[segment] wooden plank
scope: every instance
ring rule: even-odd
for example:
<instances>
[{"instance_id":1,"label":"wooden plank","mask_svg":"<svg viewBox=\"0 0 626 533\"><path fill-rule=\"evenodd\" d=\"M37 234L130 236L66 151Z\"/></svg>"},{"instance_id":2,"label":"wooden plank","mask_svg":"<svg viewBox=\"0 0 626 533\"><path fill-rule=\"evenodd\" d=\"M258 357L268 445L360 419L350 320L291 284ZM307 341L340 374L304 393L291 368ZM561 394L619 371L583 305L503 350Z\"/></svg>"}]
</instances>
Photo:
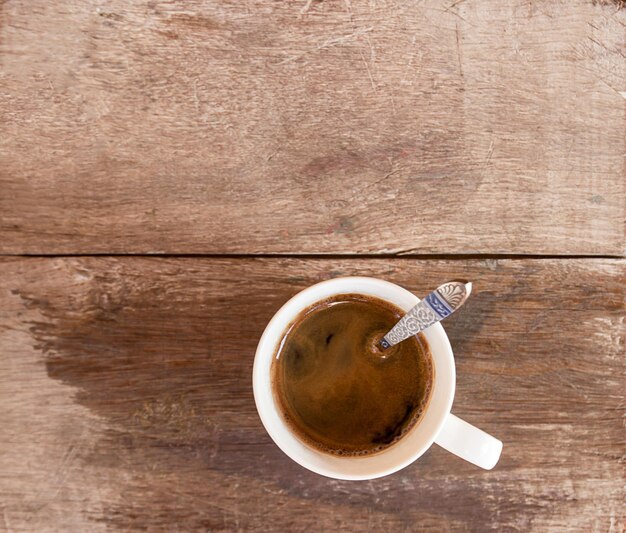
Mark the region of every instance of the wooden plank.
<instances>
[{"instance_id":1,"label":"wooden plank","mask_svg":"<svg viewBox=\"0 0 626 533\"><path fill-rule=\"evenodd\" d=\"M624 298L625 260L362 260L97 258L41 259L3 259L0 270L0 527L12 531L128 529L326 531L338 530L519 531L556 532L587 531L624 531ZM454 412L504 440L502 462L492 471L482 471L436 447L414 464L395 475L369 482L339 482L311 474L285 457L267 436L256 414L251 388L251 371L256 343L267 321L286 299L310 284L329 277L358 274L393 280L422 295L445 279L463 276L475 281L475 292L463 310L445 322L457 358L458 384Z\"/></svg>"},{"instance_id":2,"label":"wooden plank","mask_svg":"<svg viewBox=\"0 0 626 533\"><path fill-rule=\"evenodd\" d=\"M567 2L510 1L322 2L114 0L100 4L75 0L13 0L0 6L0 253L356 253L501 253L623 255L625 250L624 109L624 28L626 13L617 3L582 0Z\"/></svg>"}]
</instances>

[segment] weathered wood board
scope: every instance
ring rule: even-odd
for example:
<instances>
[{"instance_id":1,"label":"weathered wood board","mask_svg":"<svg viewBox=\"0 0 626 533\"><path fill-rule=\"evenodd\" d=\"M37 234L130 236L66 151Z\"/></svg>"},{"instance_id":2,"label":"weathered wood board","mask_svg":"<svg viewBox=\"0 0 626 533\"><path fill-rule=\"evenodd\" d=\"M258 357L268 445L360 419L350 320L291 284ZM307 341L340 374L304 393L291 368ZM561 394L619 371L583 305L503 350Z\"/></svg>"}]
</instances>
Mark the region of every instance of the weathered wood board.
<instances>
[{"instance_id":1,"label":"weathered wood board","mask_svg":"<svg viewBox=\"0 0 626 533\"><path fill-rule=\"evenodd\" d=\"M68 0L9 0L0 3L0 254L121 253L352 253L621 255L625 254L625 37L626 12L620 2L572 1L310 1L113 0L109 2Z\"/></svg>"},{"instance_id":2,"label":"weathered wood board","mask_svg":"<svg viewBox=\"0 0 626 533\"><path fill-rule=\"evenodd\" d=\"M352 260L128 258L4 258L0 267L0 530L12 531L191 530L336 531L454 531L619 532L624 530L625 357L624 290L626 260L470 260L356 259ZM371 275L394 281L422 295L446 278L466 277L474 281L475 291L465 308L445 322L457 359L458 387L453 411L504 440L502 460L493 471L482 471L436 447L411 466L393 476L369 482L340 482L317 476L294 464L269 440L257 416L251 391L251 371L256 343L270 317L290 296L313 282L342 275Z\"/></svg>"}]
</instances>

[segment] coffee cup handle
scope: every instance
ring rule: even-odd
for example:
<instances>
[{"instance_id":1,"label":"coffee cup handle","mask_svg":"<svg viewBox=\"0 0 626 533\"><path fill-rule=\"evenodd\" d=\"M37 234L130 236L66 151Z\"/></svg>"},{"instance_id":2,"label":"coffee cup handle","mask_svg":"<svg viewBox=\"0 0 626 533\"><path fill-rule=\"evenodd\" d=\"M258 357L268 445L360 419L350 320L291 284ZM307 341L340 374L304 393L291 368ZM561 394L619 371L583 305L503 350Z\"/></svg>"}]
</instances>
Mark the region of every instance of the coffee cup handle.
<instances>
[{"instance_id":1,"label":"coffee cup handle","mask_svg":"<svg viewBox=\"0 0 626 533\"><path fill-rule=\"evenodd\" d=\"M503 446L501 441L450 413L449 413L440 432L435 441L440 446L451 453L475 465L488 470L492 469L499 460Z\"/></svg>"}]
</instances>

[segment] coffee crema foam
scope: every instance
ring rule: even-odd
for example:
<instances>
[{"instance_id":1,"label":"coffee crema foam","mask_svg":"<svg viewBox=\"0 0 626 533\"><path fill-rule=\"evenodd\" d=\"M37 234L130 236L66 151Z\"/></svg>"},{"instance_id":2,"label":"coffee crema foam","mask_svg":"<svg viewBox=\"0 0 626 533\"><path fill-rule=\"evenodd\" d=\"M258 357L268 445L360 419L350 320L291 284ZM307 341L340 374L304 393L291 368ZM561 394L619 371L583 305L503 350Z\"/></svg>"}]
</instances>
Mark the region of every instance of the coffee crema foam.
<instances>
[{"instance_id":1,"label":"coffee crema foam","mask_svg":"<svg viewBox=\"0 0 626 533\"><path fill-rule=\"evenodd\" d=\"M403 312L391 304L377 298L356 294L343 294L318 302L300 313L284 334L272 364L272 387L275 400L286 423L300 440L319 451L338 456L366 456L385 450L400 440L418 423L430 400L434 375L432 359L427 342L421 334L410 338L386 350L379 348L378 342L402 316Z\"/></svg>"}]
</instances>

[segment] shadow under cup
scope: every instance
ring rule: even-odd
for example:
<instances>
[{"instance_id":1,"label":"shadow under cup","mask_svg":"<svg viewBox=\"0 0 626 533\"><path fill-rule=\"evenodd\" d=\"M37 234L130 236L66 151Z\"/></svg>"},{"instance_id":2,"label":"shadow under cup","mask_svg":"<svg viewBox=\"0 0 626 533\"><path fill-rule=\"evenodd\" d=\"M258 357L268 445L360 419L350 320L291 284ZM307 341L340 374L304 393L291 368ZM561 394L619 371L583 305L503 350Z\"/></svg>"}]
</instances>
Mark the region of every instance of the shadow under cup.
<instances>
[{"instance_id":1,"label":"shadow under cup","mask_svg":"<svg viewBox=\"0 0 626 533\"><path fill-rule=\"evenodd\" d=\"M341 294L361 294L382 299L406 312L420 301L416 296L402 287L379 279L360 277L348 277L329 280L312 286L297 294L282 307L269 322L259 342L255 357L253 373L253 385L255 401L261 420L269 435L284 453L302 466L312 471L332 478L352 480L371 479L387 475L402 469L417 459L430 447L441 430L452 405L455 386L455 367L451 346L443 328L439 323L422 332L430 348L434 373L433 387L429 404L418 423L412 428L395 444L373 455L342 457L321 452L305 444L292 432L283 419L279 407L275 402L272 389L271 368L272 361L288 327L302 311L319 301Z\"/></svg>"}]
</instances>

